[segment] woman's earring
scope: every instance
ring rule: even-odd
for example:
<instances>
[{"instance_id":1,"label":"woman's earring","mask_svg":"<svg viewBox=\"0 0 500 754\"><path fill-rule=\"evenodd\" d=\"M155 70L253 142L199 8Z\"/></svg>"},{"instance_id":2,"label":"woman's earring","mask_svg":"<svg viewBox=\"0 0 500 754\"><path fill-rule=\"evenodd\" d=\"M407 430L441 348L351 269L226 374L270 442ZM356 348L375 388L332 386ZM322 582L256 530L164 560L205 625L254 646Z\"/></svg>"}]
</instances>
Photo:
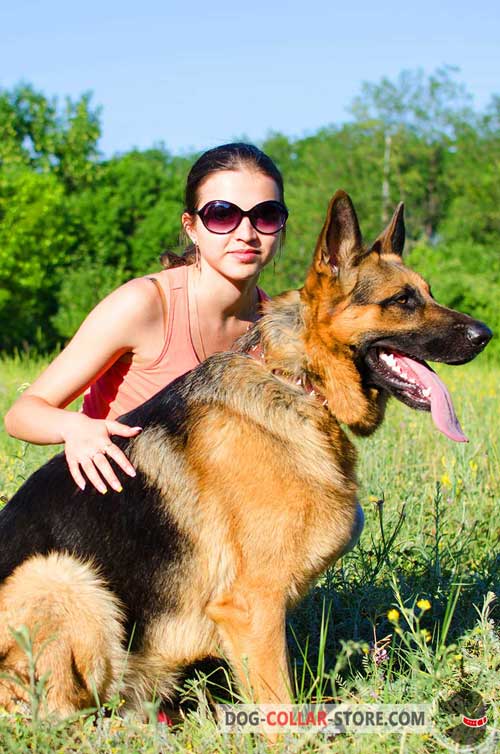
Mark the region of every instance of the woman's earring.
<instances>
[{"instance_id":1,"label":"woman's earring","mask_svg":"<svg viewBox=\"0 0 500 754\"><path fill-rule=\"evenodd\" d=\"M201 269L201 264L200 251L199 247L197 243L195 243L195 266L198 271Z\"/></svg>"},{"instance_id":2,"label":"woman's earring","mask_svg":"<svg viewBox=\"0 0 500 754\"><path fill-rule=\"evenodd\" d=\"M282 250L283 244L281 234L278 242L278 246L277 251L273 259L273 274L275 274L276 270L276 261L280 259L281 257Z\"/></svg>"}]
</instances>

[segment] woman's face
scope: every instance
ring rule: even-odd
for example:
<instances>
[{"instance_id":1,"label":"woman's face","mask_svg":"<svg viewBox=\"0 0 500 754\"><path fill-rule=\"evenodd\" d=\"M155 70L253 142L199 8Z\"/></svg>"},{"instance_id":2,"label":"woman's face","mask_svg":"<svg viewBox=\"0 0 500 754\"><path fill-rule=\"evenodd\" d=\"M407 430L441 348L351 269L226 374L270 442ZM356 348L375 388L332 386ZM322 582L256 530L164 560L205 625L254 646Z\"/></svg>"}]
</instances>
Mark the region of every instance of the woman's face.
<instances>
[{"instance_id":1,"label":"woman's face","mask_svg":"<svg viewBox=\"0 0 500 754\"><path fill-rule=\"evenodd\" d=\"M203 224L198 215L193 216L185 212L182 218L184 228L189 236L199 246L202 269L204 265L208 265L233 281L244 280L257 276L261 270L273 257L278 247L280 232L270 235L259 233L252 225L248 217L243 217L240 224L231 232L221 235L210 232ZM201 209L207 202L215 200L224 200L235 204L243 210L249 210L259 203L269 200L280 201L279 190L274 180L268 176L249 167L231 171L224 170L211 174L201 185L198 192L198 201L196 209Z\"/></svg>"}]
</instances>

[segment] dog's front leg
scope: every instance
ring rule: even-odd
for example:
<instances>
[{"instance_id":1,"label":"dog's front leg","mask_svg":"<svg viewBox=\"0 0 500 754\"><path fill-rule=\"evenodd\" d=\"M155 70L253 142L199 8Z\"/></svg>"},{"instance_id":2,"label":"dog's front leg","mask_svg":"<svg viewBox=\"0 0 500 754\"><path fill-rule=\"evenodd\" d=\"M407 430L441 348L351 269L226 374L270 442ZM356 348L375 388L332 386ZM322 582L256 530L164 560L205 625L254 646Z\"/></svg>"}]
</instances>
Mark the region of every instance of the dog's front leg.
<instances>
[{"instance_id":1,"label":"dog's front leg","mask_svg":"<svg viewBox=\"0 0 500 754\"><path fill-rule=\"evenodd\" d=\"M285 630L285 600L282 594L259 594L243 588L238 588L221 596L208 604L206 610L208 617L216 623L224 648L240 682L244 694L256 703L291 703L292 690Z\"/></svg>"}]
</instances>

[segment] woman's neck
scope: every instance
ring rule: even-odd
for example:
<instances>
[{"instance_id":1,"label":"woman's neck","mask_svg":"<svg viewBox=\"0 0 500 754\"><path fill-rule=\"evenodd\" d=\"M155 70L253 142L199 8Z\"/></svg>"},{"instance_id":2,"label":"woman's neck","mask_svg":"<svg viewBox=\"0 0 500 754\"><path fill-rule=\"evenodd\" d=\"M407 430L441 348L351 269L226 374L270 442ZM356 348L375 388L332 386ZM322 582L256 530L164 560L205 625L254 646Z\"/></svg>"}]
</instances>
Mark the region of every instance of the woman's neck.
<instances>
[{"instance_id":1,"label":"woman's neck","mask_svg":"<svg viewBox=\"0 0 500 754\"><path fill-rule=\"evenodd\" d=\"M258 275L246 280L236 281L228 279L202 261L200 269L191 264L188 268L188 278L192 292L196 299L197 306L201 316L210 320L223 324L232 319L247 321L255 321L257 317L257 308L259 300L257 289Z\"/></svg>"}]
</instances>

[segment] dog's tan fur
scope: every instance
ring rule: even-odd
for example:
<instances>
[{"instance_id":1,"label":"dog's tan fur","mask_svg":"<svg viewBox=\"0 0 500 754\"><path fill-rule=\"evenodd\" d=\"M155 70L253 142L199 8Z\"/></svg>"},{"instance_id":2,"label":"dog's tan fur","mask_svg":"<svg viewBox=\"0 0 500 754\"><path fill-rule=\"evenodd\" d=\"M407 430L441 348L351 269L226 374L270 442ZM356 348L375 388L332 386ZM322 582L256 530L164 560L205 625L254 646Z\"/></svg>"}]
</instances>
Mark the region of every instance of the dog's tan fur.
<instances>
[{"instance_id":1,"label":"dog's tan fur","mask_svg":"<svg viewBox=\"0 0 500 754\"><path fill-rule=\"evenodd\" d=\"M29 676L26 653L11 632L24 626L29 627L38 678L47 673L46 701L48 710L67 715L79 709L95 706L98 693L105 689L109 696L118 691L120 678L126 665L126 652L123 647L123 616L119 605L91 565L82 563L69 556L55 553L46 557L34 556L18 567L0 588L0 653L3 676L0 680L0 705L11 711L18 709L20 702L30 703Z\"/></svg>"}]
</instances>

